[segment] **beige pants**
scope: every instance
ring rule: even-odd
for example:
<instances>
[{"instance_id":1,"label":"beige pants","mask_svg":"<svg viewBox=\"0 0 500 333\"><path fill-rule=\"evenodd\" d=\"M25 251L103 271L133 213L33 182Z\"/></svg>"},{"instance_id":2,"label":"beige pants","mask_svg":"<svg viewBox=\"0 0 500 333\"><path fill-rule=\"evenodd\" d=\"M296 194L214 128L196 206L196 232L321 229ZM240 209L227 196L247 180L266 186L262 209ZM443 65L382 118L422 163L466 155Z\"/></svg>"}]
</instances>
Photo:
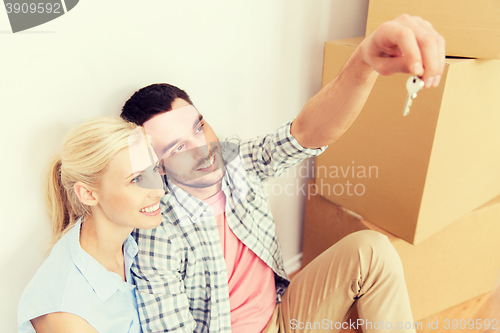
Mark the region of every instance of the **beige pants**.
<instances>
[{"instance_id":1,"label":"beige pants","mask_svg":"<svg viewBox=\"0 0 500 333\"><path fill-rule=\"evenodd\" d=\"M293 279L283 296L264 332L268 333L309 332L337 332L342 328L347 329L360 328L365 332L415 332L401 261L399 256L387 237L375 231L365 230L350 234L335 244L302 269ZM346 321L356 299L359 317L359 321Z\"/></svg>"}]
</instances>

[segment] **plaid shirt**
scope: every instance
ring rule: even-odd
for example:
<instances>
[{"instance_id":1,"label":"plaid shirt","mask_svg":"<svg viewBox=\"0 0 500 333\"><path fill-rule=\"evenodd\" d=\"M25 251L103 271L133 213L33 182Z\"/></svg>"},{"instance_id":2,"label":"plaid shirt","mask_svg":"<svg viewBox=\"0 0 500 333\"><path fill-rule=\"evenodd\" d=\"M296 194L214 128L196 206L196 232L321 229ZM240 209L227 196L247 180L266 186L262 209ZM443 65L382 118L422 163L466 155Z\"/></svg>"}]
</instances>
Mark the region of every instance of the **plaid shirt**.
<instances>
[{"instance_id":1,"label":"plaid shirt","mask_svg":"<svg viewBox=\"0 0 500 333\"><path fill-rule=\"evenodd\" d=\"M170 191L161 199L163 220L160 226L151 230L135 230L133 234L138 244L139 252L132 269L136 283L141 324L145 332L231 332L230 310L227 272L217 227L211 206L192 196L173 184L169 184ZM278 303L290 281L284 270L282 256L271 211L264 191L263 182L266 178L278 176L288 168L309 157L318 155L327 147L312 149L303 148L290 133L291 120L271 134L247 141L237 141L237 157L227 164L221 187L226 196L226 221L235 235L274 271Z\"/></svg>"}]
</instances>

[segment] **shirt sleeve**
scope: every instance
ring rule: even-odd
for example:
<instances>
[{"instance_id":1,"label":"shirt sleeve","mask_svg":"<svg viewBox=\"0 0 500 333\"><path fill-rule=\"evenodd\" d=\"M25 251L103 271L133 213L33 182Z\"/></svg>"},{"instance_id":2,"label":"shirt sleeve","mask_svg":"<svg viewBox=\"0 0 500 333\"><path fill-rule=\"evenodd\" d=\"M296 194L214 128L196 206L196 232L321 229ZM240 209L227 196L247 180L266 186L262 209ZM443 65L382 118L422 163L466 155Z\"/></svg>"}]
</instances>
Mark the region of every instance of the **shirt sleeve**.
<instances>
[{"instance_id":1,"label":"shirt sleeve","mask_svg":"<svg viewBox=\"0 0 500 333\"><path fill-rule=\"evenodd\" d=\"M247 172L254 172L263 180L269 177L278 177L290 167L295 165L307 158L316 156L322 153L328 147L326 146L315 149L303 148L290 132L291 124L293 120L291 120L281 126L273 133L250 140L242 141L240 145L240 153Z\"/></svg>"},{"instance_id":2,"label":"shirt sleeve","mask_svg":"<svg viewBox=\"0 0 500 333\"><path fill-rule=\"evenodd\" d=\"M179 271L181 260L179 256L182 252L175 248L171 240L161 235L163 228L159 226L147 235L143 234L139 231L134 231L137 241L143 243L139 245L140 250L132 267L133 276L136 284L137 304L142 328L144 332L194 332L196 323L190 311L188 298L186 294L182 277ZM153 249L153 246L161 246L161 249L157 248Z\"/></svg>"}]
</instances>

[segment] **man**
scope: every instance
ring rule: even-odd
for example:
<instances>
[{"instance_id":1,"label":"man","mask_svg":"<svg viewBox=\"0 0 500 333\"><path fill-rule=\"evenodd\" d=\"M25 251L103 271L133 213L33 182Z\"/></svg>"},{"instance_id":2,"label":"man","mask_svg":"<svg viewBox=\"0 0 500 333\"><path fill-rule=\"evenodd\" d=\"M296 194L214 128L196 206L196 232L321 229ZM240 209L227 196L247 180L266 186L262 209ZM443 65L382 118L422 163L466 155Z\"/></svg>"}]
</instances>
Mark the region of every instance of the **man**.
<instances>
[{"instance_id":1,"label":"man","mask_svg":"<svg viewBox=\"0 0 500 333\"><path fill-rule=\"evenodd\" d=\"M394 20L383 24L361 43L337 77L309 100L299 115L272 134L255 139L231 144L220 144L213 130L197 111L186 93L178 88L165 84L151 85L136 92L125 104L121 116L142 126L152 136L154 151L162 161L168 185L168 193L162 200L163 225L153 230L137 230L135 234L139 247L139 255L133 267L137 285L139 310L143 329L149 332L283 332L346 328L344 321L353 304L357 299L359 316L372 324L363 326L367 332L385 331L415 332L414 328L404 329L404 323L412 323L412 318L401 263L397 254L385 236L372 231L361 231L346 237L302 269L291 284L285 272L273 220L261 183L268 177L276 176L305 158L318 155L348 129L361 110L379 73L385 75L401 72L422 76L426 87L437 86L444 68L444 40L424 19L403 15ZM389 321L394 329L380 330L381 325L387 329Z\"/></svg>"}]
</instances>

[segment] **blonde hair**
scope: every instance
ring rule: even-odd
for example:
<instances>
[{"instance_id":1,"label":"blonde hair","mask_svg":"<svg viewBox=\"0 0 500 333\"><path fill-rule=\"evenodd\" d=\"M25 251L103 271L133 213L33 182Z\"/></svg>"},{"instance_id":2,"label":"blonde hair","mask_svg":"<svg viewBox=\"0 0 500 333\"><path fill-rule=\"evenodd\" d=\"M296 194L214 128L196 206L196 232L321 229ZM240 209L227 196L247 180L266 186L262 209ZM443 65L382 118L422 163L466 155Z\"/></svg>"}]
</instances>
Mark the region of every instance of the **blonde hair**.
<instances>
[{"instance_id":1,"label":"blonde hair","mask_svg":"<svg viewBox=\"0 0 500 333\"><path fill-rule=\"evenodd\" d=\"M45 187L45 203L53 228L53 239L52 246L58 240L81 218L91 213L90 207L80 202L74 190L75 183L79 181L95 189L99 186L102 175L115 154L129 145L129 139L138 126L117 117L100 117L93 119L71 129L64 139L62 151L51 160Z\"/></svg>"}]
</instances>

